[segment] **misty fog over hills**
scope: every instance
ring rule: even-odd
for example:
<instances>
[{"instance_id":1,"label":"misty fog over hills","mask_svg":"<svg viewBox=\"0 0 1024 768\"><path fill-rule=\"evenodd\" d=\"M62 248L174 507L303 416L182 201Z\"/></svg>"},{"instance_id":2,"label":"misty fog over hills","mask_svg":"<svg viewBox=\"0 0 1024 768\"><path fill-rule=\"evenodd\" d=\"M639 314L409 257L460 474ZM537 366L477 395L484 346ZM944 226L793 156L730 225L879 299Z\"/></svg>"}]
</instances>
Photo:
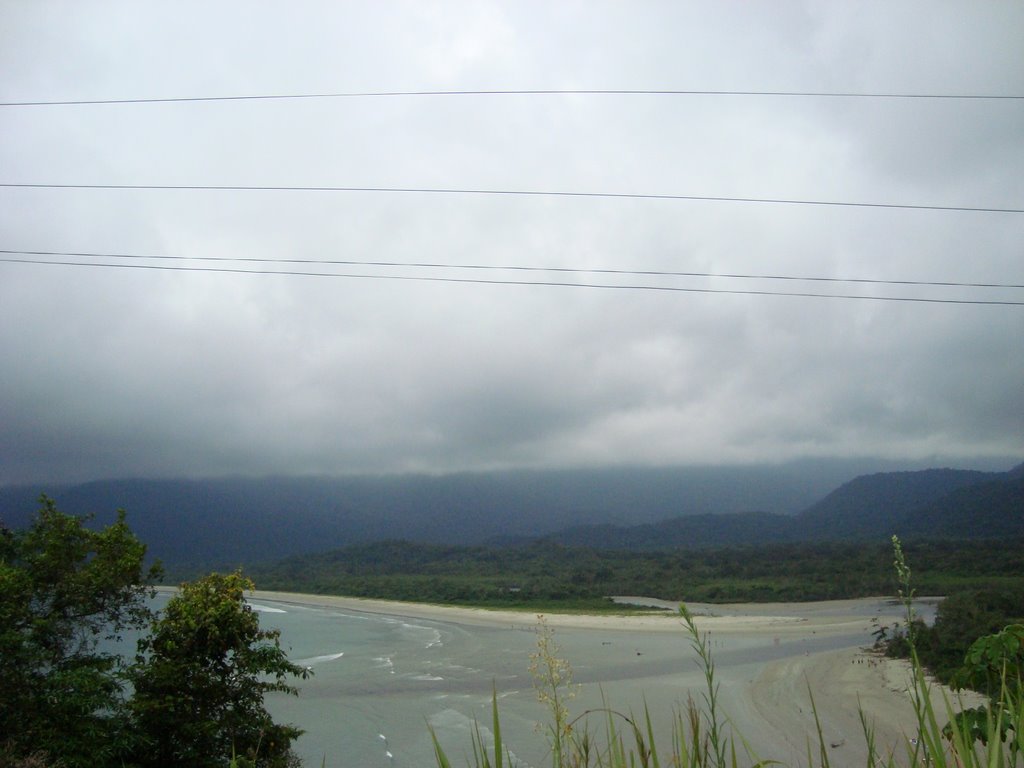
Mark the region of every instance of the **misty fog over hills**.
<instances>
[{"instance_id":1,"label":"misty fog over hills","mask_svg":"<svg viewBox=\"0 0 1024 768\"><path fill-rule=\"evenodd\" d=\"M154 555L170 565L191 564L223 567L389 539L428 543L505 545L546 536L565 544L607 548L703 547L821 539L883 539L895 532L908 537L924 532L949 537L973 537L972 521L984 521L1010 536L1024 534L1024 473L941 469L863 474L864 462L794 462L782 466L493 472L436 476L416 475L327 478L247 478L184 480L108 480L58 488L14 487L0 489L0 520L10 527L22 527L34 512L41 491L52 497L64 512L95 515L98 525L112 520L118 508L127 510L129 524ZM875 471L885 463L871 462Z\"/></svg>"},{"instance_id":2,"label":"misty fog over hills","mask_svg":"<svg viewBox=\"0 0 1024 768\"><path fill-rule=\"evenodd\" d=\"M597 525L578 526L561 531L552 538L563 544L604 549L654 550L672 548L696 548L818 541L881 542L895 534L905 539L965 539L1024 536L1024 477L1019 466L1010 472L998 473L945 469L872 474L855 478L796 515L765 513L743 513L689 516L633 526Z\"/></svg>"}]
</instances>

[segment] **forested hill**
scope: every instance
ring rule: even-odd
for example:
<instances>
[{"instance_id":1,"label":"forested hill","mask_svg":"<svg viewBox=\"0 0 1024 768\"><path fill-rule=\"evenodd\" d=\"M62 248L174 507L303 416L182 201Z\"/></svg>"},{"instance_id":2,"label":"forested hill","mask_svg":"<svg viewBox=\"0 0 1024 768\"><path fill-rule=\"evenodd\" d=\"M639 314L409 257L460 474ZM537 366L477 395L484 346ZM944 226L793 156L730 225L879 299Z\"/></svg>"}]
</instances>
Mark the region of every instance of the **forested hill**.
<instances>
[{"instance_id":1,"label":"forested hill","mask_svg":"<svg viewBox=\"0 0 1024 768\"><path fill-rule=\"evenodd\" d=\"M1009 473L1008 477L958 489L913 512L905 518L907 534L954 538L1009 537L1024 535L1024 472L1019 471L1023 466L1016 471Z\"/></svg>"},{"instance_id":2,"label":"forested hill","mask_svg":"<svg viewBox=\"0 0 1024 768\"><path fill-rule=\"evenodd\" d=\"M915 511L926 507L959 489L1006 478L999 474L953 469L932 469L915 472L879 473L859 477L843 485L797 516L800 527L810 538L831 538L834 531L842 537L877 537L880 531L890 529Z\"/></svg>"},{"instance_id":3,"label":"forested hill","mask_svg":"<svg viewBox=\"0 0 1024 768\"><path fill-rule=\"evenodd\" d=\"M701 549L725 546L752 545L798 541L799 537L793 516L752 512L712 515L699 515L673 518L653 523L630 526L600 525L586 525L569 528L547 538L552 541L568 546L598 549L629 550Z\"/></svg>"},{"instance_id":4,"label":"forested hill","mask_svg":"<svg viewBox=\"0 0 1024 768\"><path fill-rule=\"evenodd\" d=\"M923 533L958 538L1024 535L1024 469L1001 474L946 469L864 475L842 485L834 477L838 466L788 465L781 467L489 473L446 476L105 481L62 488L0 488L0 521L11 527L22 527L37 507L38 495L45 490L66 513L95 513L97 524L111 522L118 507L128 511L129 523L154 555L179 572L186 566L223 568L388 539L464 545L508 543L546 536L564 544L616 549L691 548L813 540L886 540L893 532L909 538Z\"/></svg>"},{"instance_id":5,"label":"forested hill","mask_svg":"<svg viewBox=\"0 0 1024 768\"><path fill-rule=\"evenodd\" d=\"M988 473L947 469L879 474L857 478L798 515L795 521L804 539L876 540L896 533L905 539L930 538L978 539L1024 535L1024 464L1006 473Z\"/></svg>"},{"instance_id":6,"label":"forested hill","mask_svg":"<svg viewBox=\"0 0 1024 768\"><path fill-rule=\"evenodd\" d=\"M815 501L848 477L855 464L804 461L780 466L501 472L438 476L416 475L321 478L251 478L184 480L109 480L64 487L0 488L0 519L13 528L26 524L42 492L55 499L62 510L74 514L96 513L98 523L109 522L118 508L127 510L130 524L154 555L169 563L184 562L220 564L255 561L392 538L439 543L475 544L501 537L536 537L586 522L618 524L651 522L671 517L758 509L791 514Z\"/></svg>"},{"instance_id":7,"label":"forested hill","mask_svg":"<svg viewBox=\"0 0 1024 768\"><path fill-rule=\"evenodd\" d=\"M937 538L970 539L1024 536L1024 464L1004 474L945 469L865 475L845 484L795 516L761 513L746 513L681 517L635 526L592 525L569 528L548 538L563 544L596 548L645 550L679 548L698 549L709 547L815 541L885 541L895 533L906 539Z\"/></svg>"}]
</instances>

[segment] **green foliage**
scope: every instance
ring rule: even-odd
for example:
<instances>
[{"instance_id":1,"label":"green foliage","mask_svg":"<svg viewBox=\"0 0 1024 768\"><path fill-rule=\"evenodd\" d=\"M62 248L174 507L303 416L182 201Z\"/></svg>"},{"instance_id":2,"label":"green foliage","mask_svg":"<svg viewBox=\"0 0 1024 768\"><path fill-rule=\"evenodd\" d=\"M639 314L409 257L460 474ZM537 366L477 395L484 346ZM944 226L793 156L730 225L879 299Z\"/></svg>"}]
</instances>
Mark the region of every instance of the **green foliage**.
<instances>
[{"instance_id":1,"label":"green foliage","mask_svg":"<svg viewBox=\"0 0 1024 768\"><path fill-rule=\"evenodd\" d=\"M1020 660L1014 661L1013 653L1019 653L1019 639L1013 634L1012 625L1019 625L1024 613L1024 591L1014 588L975 590L951 594L940 603L934 624L929 627L916 618L909 623L916 651L922 664L942 682L961 688L972 688L990 695L1001 687L1001 671L991 665L1001 652L1009 663L1010 685L1020 670ZM911 650L904 631L896 634L888 641L888 655L908 658Z\"/></svg>"},{"instance_id":2,"label":"green foliage","mask_svg":"<svg viewBox=\"0 0 1024 768\"><path fill-rule=\"evenodd\" d=\"M1018 768L1024 764L1024 699L1003 681L989 707L957 711L947 698L941 712L932 705L933 693L915 653L913 632L908 637L914 681L911 700L918 726L901 744L889 745L880 753L869 719L862 710L860 717L868 750L867 765L876 768ZM549 697L550 733L564 733L566 738L559 745L553 744L553 764L558 768L659 768L662 763L648 711L642 719L624 715L606 706L566 722L567 713ZM664 764L684 768L736 768L741 764L740 751L744 752L743 764L758 768L781 764L776 761L761 759L718 707L714 663L706 638L699 633L685 607L680 612L693 649L706 676L701 705L690 698L684 710L676 711L670 753L664 755ZM1018 659L1024 627L1012 627L999 638L985 638L972 657L979 665L1007 669L1007 659ZM899 589L906 605L908 622L912 621L910 571L900 543L894 540L895 564ZM807 744L807 766L830 768L830 753L812 697L812 707L817 730L817 745ZM603 714L605 726L602 740L595 738L586 727L587 716ZM474 765L481 768L493 766L488 752L479 748L479 730L474 741ZM553 654L550 636L541 627L538 655L544 657ZM434 742L437 766L445 768L451 765L435 735ZM496 693L491 702L496 732L499 719ZM566 667L568 663L555 657L547 666ZM631 746L623 736L624 731L634 737ZM567 722L571 727L564 731L558 723ZM944 713L947 725L938 725Z\"/></svg>"},{"instance_id":3,"label":"green foliage","mask_svg":"<svg viewBox=\"0 0 1024 768\"><path fill-rule=\"evenodd\" d=\"M87 526L88 518L62 514L45 495L31 525L17 532L0 526L0 766L16 768L98 766L281 766L294 764L289 748L299 730L275 724L262 707L265 691L295 691L284 682L288 675L306 676L307 672L287 662L275 632L260 631L258 617L244 601L242 592L253 585L239 574L213 575L182 588L159 618L147 606L161 569L144 567L145 547L128 528L123 510L113 524L96 531ZM115 646L126 631L145 632L134 661Z\"/></svg>"},{"instance_id":4,"label":"green foliage","mask_svg":"<svg viewBox=\"0 0 1024 768\"><path fill-rule=\"evenodd\" d=\"M719 687L715 678L715 666L707 637L699 632L688 609L684 605L680 605L679 611L690 637L691 647L696 654L705 677L705 690L702 694L704 708L695 708L701 712L706 734L706 756L702 762L709 763L716 768L726 768L725 750L728 743L722 731L722 726L718 708Z\"/></svg>"},{"instance_id":5,"label":"green foliage","mask_svg":"<svg viewBox=\"0 0 1024 768\"><path fill-rule=\"evenodd\" d=\"M68 766L113 764L132 747L132 734L126 726L121 680L126 670L121 656L99 650L100 640L117 638L126 630L143 628L152 617L146 605L147 585L159 577L159 566L144 570L145 547L130 531L121 510L115 523L97 532L86 527L87 518L62 514L51 499L42 496L41 506L29 528L16 532L0 528L0 733L7 742L5 751L12 756L48 755Z\"/></svg>"},{"instance_id":6,"label":"green foliage","mask_svg":"<svg viewBox=\"0 0 1024 768\"><path fill-rule=\"evenodd\" d=\"M263 696L268 691L298 692L285 681L292 676L306 678L310 672L289 662L279 643L279 632L260 630L258 616L244 600L244 591L253 587L250 581L238 573L226 575L216 574L183 586L153 626L152 634L139 642L139 655L131 679L136 691L131 706L146 743L138 758L140 765L224 766L227 755L235 755L237 765L281 766L291 764L290 744L302 732L294 727L275 724L263 705Z\"/></svg>"},{"instance_id":7,"label":"green foliage","mask_svg":"<svg viewBox=\"0 0 1024 768\"><path fill-rule=\"evenodd\" d=\"M923 660L929 658L942 662L963 643L963 637L974 637L994 620L991 611L993 605L1016 610L1020 596L996 593L968 596L941 603L934 627L930 628L916 618L911 605L910 572L898 538L893 536L895 567L901 584L900 595L906 606L906 631L898 639L912 662L916 683L915 708L918 716L920 740L914 740L914 758L916 763L918 749L923 746L925 758L942 752L944 740L958 758L972 757L987 766L1003 765L1009 757L1014 765L1021 756L1024 743L1021 727L1024 716L1024 701L1021 697L1021 661L1024 657L1024 626L1017 624L1009 626L1001 632L978 637L963 657L960 667L951 671L942 665L937 673L960 689L972 684L990 695L989 705L955 712L946 701L947 723L939 730L924 674ZM1009 740L1008 753L1000 745ZM975 743L982 745L980 757Z\"/></svg>"},{"instance_id":8,"label":"green foliage","mask_svg":"<svg viewBox=\"0 0 1024 768\"><path fill-rule=\"evenodd\" d=\"M533 612L580 609L591 611L623 611L605 597L609 595L640 595L693 602L804 601L894 594L898 586L891 569L892 550L881 544L792 544L680 552L627 552L564 547L547 541L513 547L461 547L392 542L355 546L323 554L291 558L248 570L261 588L401 600L525 609ZM994 589L1024 593L1024 542L1010 540L977 542L918 542L907 546L907 554L915 563L915 583L922 594L950 594L961 590Z\"/></svg>"},{"instance_id":9,"label":"green foliage","mask_svg":"<svg viewBox=\"0 0 1024 768\"><path fill-rule=\"evenodd\" d=\"M474 726L471 732L471 744L473 752L474 764L480 768L504 768L505 764L512 766L516 764L511 754L503 744L496 687L492 687L492 731L493 735L489 749L478 722L474 721ZM442 746L433 727L429 727L436 761L439 768L451 768L451 763Z\"/></svg>"},{"instance_id":10,"label":"green foliage","mask_svg":"<svg viewBox=\"0 0 1024 768\"><path fill-rule=\"evenodd\" d=\"M615 710L605 702L601 708L585 711L572 719L566 703L574 696L571 667L568 661L560 657L553 630L538 616L537 651L531 655L531 672L540 703L547 707L549 720L543 728L548 738L553 768L661 768L661 761L649 710L645 706L642 718ZM681 608L680 614L691 645L705 674L706 690L702 696L703 708L690 698L685 709L676 713L668 765L684 768L738 768L736 737L718 706L718 686L708 638L699 632L685 608ZM512 760L500 737L500 722L496 689L492 699L492 718L495 737L492 750L486 749L478 727L472 732L473 764L477 768L497 768ZM450 768L451 762L432 730L436 763L441 768ZM770 762L759 760L744 741L742 747L752 768L763 768ZM589 720L598 715L603 723L603 733L591 732ZM828 767L827 751L822 766Z\"/></svg>"},{"instance_id":11,"label":"green foliage","mask_svg":"<svg viewBox=\"0 0 1024 768\"><path fill-rule=\"evenodd\" d=\"M970 647L964 657L962 666L952 675L952 684L959 688L971 688L988 694L995 705L998 692L1008 690L1018 699L1024 698L1024 623L1006 625L1000 632L978 638Z\"/></svg>"},{"instance_id":12,"label":"green foliage","mask_svg":"<svg viewBox=\"0 0 1024 768\"><path fill-rule=\"evenodd\" d=\"M990 738L997 732L1000 741L1005 742L1019 721L1013 717L1013 713L1005 710L1000 707L980 706L963 710L955 715L943 728L943 736L948 740L953 738L954 733L962 733L972 742L977 741L986 746Z\"/></svg>"}]
</instances>

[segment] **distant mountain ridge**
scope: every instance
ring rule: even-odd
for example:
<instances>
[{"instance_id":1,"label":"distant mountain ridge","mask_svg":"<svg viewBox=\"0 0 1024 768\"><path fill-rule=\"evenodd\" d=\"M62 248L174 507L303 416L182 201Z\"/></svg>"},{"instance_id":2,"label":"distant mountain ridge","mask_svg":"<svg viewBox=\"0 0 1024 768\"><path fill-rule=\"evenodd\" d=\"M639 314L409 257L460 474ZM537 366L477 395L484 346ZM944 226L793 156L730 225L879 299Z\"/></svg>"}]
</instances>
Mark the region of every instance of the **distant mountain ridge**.
<instances>
[{"instance_id":1,"label":"distant mountain ridge","mask_svg":"<svg viewBox=\"0 0 1024 768\"><path fill-rule=\"evenodd\" d=\"M130 524L154 555L167 562L212 563L218 567L393 538L429 543L476 544L502 537L536 537L584 522L616 524L647 522L680 515L741 511L760 505L771 511L794 512L833 487L843 465L796 463L779 467L732 467L500 472L438 476L414 475L319 478L234 478L187 480L107 480L62 487L0 487L0 519L15 528L24 525L36 508L41 491L55 499L60 509L75 514L96 513L98 523L110 521L119 507L128 511Z\"/></svg>"},{"instance_id":2,"label":"distant mountain ridge","mask_svg":"<svg viewBox=\"0 0 1024 768\"><path fill-rule=\"evenodd\" d=\"M881 541L895 534L907 539L934 538L970 539L1024 536L1024 463L1005 473L944 469L934 469L911 472L878 473L856 477L795 516L761 513L726 514L680 517L637 526L583 526L567 529L549 537L563 544L605 549L640 549L697 548L810 541Z\"/></svg>"},{"instance_id":3,"label":"distant mountain ridge","mask_svg":"<svg viewBox=\"0 0 1024 768\"><path fill-rule=\"evenodd\" d=\"M958 470L929 470L861 475L836 487L839 465L829 467L795 464L773 467L532 471L432 476L186 480L116 480L53 488L0 488L0 521L15 528L25 525L36 508L40 489L55 499L62 510L76 514L95 513L98 524L111 521L118 507L129 511L129 523L155 556L172 565L191 564L221 568L388 539L467 545L548 537L565 544L622 549L681 547L695 548L822 539L859 540L926 532L945 537L1024 535L1024 465L1005 473Z\"/></svg>"},{"instance_id":4,"label":"distant mountain ridge","mask_svg":"<svg viewBox=\"0 0 1024 768\"><path fill-rule=\"evenodd\" d=\"M1014 537L1024 533L1024 473L1019 468L995 480L957 489L930 504L911 513L904 520L909 535L925 535L940 538Z\"/></svg>"},{"instance_id":5,"label":"distant mountain ridge","mask_svg":"<svg viewBox=\"0 0 1024 768\"><path fill-rule=\"evenodd\" d=\"M937 501L955 490L999 479L1001 474L953 469L931 469L914 472L878 473L858 477L834 490L823 499L797 515L799 523L809 538L831 538L836 531L844 538L876 537L886 528L902 522L908 515Z\"/></svg>"}]
</instances>

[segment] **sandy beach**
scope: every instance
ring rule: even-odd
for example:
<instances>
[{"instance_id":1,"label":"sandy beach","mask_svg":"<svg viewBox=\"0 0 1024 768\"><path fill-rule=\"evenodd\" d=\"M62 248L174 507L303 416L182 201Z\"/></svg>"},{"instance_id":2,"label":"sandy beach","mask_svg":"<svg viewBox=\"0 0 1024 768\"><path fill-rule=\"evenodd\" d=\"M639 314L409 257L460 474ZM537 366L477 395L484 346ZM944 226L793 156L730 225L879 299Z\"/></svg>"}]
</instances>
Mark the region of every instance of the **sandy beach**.
<instances>
[{"instance_id":1,"label":"sandy beach","mask_svg":"<svg viewBox=\"0 0 1024 768\"><path fill-rule=\"evenodd\" d=\"M812 693L832 766L865 766L867 750L860 712L874 729L876 745L883 754L893 749L903 756L906 740L916 732L916 721L910 698L911 671L905 662L882 658L869 650L872 630L880 623L890 625L902 618L902 607L878 598L810 603L719 605L689 604L699 630L710 638L721 689L721 705L733 725L760 756L792 765L806 765L809 742L817 763L817 732L808 688ZM545 621L566 639L569 660L580 637L606 648L625 649L609 680L595 672L593 678L580 680L596 691L596 683L614 702L620 698L678 705L689 695L699 696L700 678L678 617L671 614L631 615L545 614ZM257 591L251 597L281 604L327 607L351 612L441 622L461 627L522 632L536 626L536 617L528 613L325 596ZM942 688L934 687L933 696L940 713L945 711ZM658 656L658 652L676 657L670 669ZM923 613L934 610L935 599L921 603ZM627 654L636 667L626 669Z\"/></svg>"},{"instance_id":2,"label":"sandy beach","mask_svg":"<svg viewBox=\"0 0 1024 768\"><path fill-rule=\"evenodd\" d=\"M878 606L879 598L825 601L813 603L746 603L721 605L688 602L687 607L701 630L734 633L808 632L843 633L855 626L859 627L878 614L871 611ZM498 627L536 623L536 614L525 611L501 610L349 597L255 590L246 594L255 599L300 605L331 607L353 612L443 621L462 625ZM680 620L673 609L679 604L641 598L617 598L621 601L635 600L666 607L666 612L609 614L563 613L544 613L545 621L555 628L643 632L680 632ZM902 607L892 605L885 615L896 621L902 614ZM922 598L925 603L938 598Z\"/></svg>"}]
</instances>

